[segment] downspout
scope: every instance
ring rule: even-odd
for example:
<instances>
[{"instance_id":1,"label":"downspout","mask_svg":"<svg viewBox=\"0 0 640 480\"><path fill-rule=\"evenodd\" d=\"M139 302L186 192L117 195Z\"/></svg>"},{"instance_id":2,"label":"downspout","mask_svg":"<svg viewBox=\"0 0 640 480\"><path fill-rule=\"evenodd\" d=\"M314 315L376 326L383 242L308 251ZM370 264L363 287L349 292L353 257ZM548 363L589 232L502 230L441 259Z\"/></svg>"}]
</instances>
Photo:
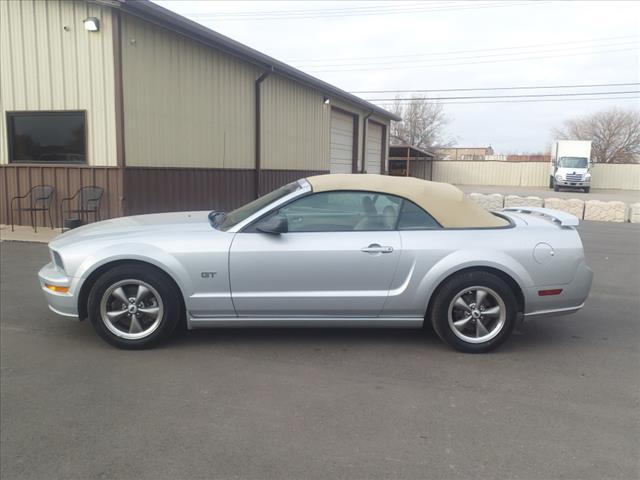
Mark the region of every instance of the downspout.
<instances>
[{"instance_id":1,"label":"downspout","mask_svg":"<svg viewBox=\"0 0 640 480\"><path fill-rule=\"evenodd\" d=\"M372 115L374 111L370 110L368 114L363 118L363 122L362 153L362 167L359 173L364 173L366 164L366 140L368 125L368 120Z\"/></svg>"},{"instance_id":2,"label":"downspout","mask_svg":"<svg viewBox=\"0 0 640 480\"><path fill-rule=\"evenodd\" d=\"M117 208L118 217L127 215L127 208L126 197L128 192L128 188L126 164L125 152L124 111L123 74L122 68L123 64L122 59L122 28L121 11L113 9L111 18L112 22L112 32L114 67L115 126L116 138L116 160L118 180L120 184L119 189L121 193L118 199Z\"/></svg>"},{"instance_id":3,"label":"downspout","mask_svg":"<svg viewBox=\"0 0 640 480\"><path fill-rule=\"evenodd\" d=\"M261 83L273 72L274 68L270 66L270 69L266 71L256 79L255 84L255 179L254 183L255 185L255 197L258 198L261 193Z\"/></svg>"}]
</instances>

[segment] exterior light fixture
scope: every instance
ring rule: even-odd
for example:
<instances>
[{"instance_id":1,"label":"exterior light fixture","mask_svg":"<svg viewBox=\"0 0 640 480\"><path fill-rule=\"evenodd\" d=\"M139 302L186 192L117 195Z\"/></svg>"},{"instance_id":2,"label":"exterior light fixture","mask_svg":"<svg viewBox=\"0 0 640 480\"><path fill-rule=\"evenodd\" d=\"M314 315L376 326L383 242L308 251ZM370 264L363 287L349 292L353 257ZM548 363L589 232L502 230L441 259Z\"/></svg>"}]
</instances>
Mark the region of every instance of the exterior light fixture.
<instances>
[{"instance_id":1,"label":"exterior light fixture","mask_svg":"<svg viewBox=\"0 0 640 480\"><path fill-rule=\"evenodd\" d=\"M83 22L84 28L88 31L92 32L96 32L99 31L100 26L100 22L98 18L94 17L87 17Z\"/></svg>"},{"instance_id":2,"label":"exterior light fixture","mask_svg":"<svg viewBox=\"0 0 640 480\"><path fill-rule=\"evenodd\" d=\"M324 95L323 101L325 105L327 105L331 102L330 101L329 97L325 96Z\"/></svg>"}]
</instances>

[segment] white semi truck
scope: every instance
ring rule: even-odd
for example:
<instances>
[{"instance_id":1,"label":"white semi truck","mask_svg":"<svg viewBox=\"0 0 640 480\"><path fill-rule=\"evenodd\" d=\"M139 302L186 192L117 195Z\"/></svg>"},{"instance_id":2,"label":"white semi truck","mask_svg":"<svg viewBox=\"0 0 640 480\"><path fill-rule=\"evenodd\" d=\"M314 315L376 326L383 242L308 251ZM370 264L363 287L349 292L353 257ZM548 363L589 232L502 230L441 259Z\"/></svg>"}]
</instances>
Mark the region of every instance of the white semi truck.
<instances>
[{"instance_id":1,"label":"white semi truck","mask_svg":"<svg viewBox=\"0 0 640 480\"><path fill-rule=\"evenodd\" d=\"M591 163L591 141L571 140L555 140L552 145L551 152L550 175L550 181L549 186L558 192L560 188L582 189L589 194L591 177L590 169Z\"/></svg>"}]
</instances>

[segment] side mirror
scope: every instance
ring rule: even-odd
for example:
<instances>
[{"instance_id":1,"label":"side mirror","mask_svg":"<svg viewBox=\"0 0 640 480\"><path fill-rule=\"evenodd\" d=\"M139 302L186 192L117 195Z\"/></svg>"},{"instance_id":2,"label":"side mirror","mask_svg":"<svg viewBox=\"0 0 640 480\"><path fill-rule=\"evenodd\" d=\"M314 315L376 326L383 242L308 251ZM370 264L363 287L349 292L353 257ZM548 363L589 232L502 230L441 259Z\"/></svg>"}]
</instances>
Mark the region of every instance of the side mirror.
<instances>
[{"instance_id":1,"label":"side mirror","mask_svg":"<svg viewBox=\"0 0 640 480\"><path fill-rule=\"evenodd\" d=\"M288 233L288 221L286 217L279 215L275 215L261 222L257 225L256 229L262 233L275 234Z\"/></svg>"}]
</instances>

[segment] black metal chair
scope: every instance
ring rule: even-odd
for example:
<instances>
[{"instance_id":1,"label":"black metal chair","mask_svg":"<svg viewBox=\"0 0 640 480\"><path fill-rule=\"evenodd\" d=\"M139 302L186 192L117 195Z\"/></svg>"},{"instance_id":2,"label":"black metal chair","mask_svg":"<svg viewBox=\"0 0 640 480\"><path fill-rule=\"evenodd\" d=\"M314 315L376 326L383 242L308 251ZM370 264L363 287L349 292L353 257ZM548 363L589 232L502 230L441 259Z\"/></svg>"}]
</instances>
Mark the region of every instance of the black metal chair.
<instances>
[{"instance_id":1,"label":"black metal chair","mask_svg":"<svg viewBox=\"0 0 640 480\"><path fill-rule=\"evenodd\" d=\"M11 227L14 232L14 221L13 212L29 212L31 219L31 224L37 234L37 226L35 220L36 212L40 211L43 212L43 223L46 223L45 212L48 212L51 228L54 229L51 214L51 207L54 191L54 187L49 185L38 185L31 188L25 195L13 197L10 202L10 207ZM28 199L29 205L24 207L20 207L23 199ZM14 201L17 201L17 207L14 209Z\"/></svg>"},{"instance_id":2,"label":"black metal chair","mask_svg":"<svg viewBox=\"0 0 640 480\"><path fill-rule=\"evenodd\" d=\"M79 189L73 196L64 198L61 201L60 205L62 226L65 225L64 220L65 212L68 214L77 214L81 222L88 221L89 214L94 213L94 221L100 221L100 202L104 192L103 188L96 186L87 186ZM70 208L64 209L65 202L71 202L76 199L76 208Z\"/></svg>"}]
</instances>

